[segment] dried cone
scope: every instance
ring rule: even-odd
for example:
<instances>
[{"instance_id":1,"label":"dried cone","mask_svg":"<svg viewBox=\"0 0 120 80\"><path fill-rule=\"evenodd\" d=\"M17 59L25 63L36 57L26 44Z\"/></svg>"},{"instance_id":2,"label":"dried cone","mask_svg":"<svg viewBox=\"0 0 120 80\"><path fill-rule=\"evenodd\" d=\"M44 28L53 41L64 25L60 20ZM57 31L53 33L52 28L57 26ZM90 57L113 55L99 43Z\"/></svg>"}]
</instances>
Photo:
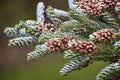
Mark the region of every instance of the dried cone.
<instances>
[{"instance_id":1,"label":"dried cone","mask_svg":"<svg viewBox=\"0 0 120 80\"><path fill-rule=\"evenodd\" d=\"M66 37L61 37L63 38L59 38L52 40L47 41L48 50L51 51L59 51L64 49L68 47L68 41Z\"/></svg>"},{"instance_id":2,"label":"dried cone","mask_svg":"<svg viewBox=\"0 0 120 80\"><path fill-rule=\"evenodd\" d=\"M112 29L103 29L105 30L101 30L97 32L92 33L89 37L91 38L89 39L99 43L110 41L114 39L115 38L115 34L114 34Z\"/></svg>"},{"instance_id":3,"label":"dried cone","mask_svg":"<svg viewBox=\"0 0 120 80\"><path fill-rule=\"evenodd\" d=\"M97 49L93 43L91 42L81 41L77 41L79 42L72 41L73 50L79 53L85 53L83 54L88 53L95 54L96 53L96 49Z\"/></svg>"},{"instance_id":4,"label":"dried cone","mask_svg":"<svg viewBox=\"0 0 120 80\"><path fill-rule=\"evenodd\" d=\"M96 15L101 13L105 10L110 10L113 6L114 8L117 2L117 0L79 0L81 1L77 2L77 4L82 10L83 8L83 13L87 13L91 15Z\"/></svg>"}]
</instances>

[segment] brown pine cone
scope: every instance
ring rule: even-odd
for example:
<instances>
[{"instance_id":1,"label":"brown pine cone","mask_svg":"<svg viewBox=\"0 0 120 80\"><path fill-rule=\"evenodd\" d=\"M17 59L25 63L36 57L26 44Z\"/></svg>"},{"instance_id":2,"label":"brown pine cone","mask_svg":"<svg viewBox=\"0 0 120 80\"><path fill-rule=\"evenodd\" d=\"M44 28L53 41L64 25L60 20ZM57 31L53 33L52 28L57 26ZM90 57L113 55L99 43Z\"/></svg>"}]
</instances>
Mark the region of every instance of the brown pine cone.
<instances>
[{"instance_id":1,"label":"brown pine cone","mask_svg":"<svg viewBox=\"0 0 120 80\"><path fill-rule=\"evenodd\" d=\"M59 38L52 40L47 41L48 50L51 51L59 51L64 49L68 47L68 39L65 37L61 37L63 38Z\"/></svg>"},{"instance_id":2,"label":"brown pine cone","mask_svg":"<svg viewBox=\"0 0 120 80\"><path fill-rule=\"evenodd\" d=\"M90 37L90 40L92 40L96 42L100 43L113 40L115 38L115 34L114 34L112 29L104 29L102 30L101 30L97 32L92 33L89 37Z\"/></svg>"},{"instance_id":3,"label":"brown pine cone","mask_svg":"<svg viewBox=\"0 0 120 80\"><path fill-rule=\"evenodd\" d=\"M114 8L117 3L117 0L82 0L76 3L82 10L83 8L83 13L86 13L92 15L97 15L101 13L105 10L110 10L113 6Z\"/></svg>"},{"instance_id":4,"label":"brown pine cone","mask_svg":"<svg viewBox=\"0 0 120 80\"><path fill-rule=\"evenodd\" d=\"M96 48L92 42L80 41L76 42L72 42L73 44L72 43L73 49L73 50L79 53L90 53L95 54L96 52Z\"/></svg>"}]
</instances>

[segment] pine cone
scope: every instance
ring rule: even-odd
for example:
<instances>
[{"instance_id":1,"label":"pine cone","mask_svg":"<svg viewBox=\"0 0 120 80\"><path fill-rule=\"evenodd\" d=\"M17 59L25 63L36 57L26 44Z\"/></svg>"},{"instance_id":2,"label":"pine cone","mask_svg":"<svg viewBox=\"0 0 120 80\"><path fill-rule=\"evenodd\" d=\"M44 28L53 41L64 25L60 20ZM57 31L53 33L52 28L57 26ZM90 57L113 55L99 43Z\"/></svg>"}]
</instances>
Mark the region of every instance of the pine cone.
<instances>
[{"instance_id":1,"label":"pine cone","mask_svg":"<svg viewBox=\"0 0 120 80\"><path fill-rule=\"evenodd\" d=\"M96 53L96 49L95 45L91 42L82 41L84 42L80 41L77 41L79 42L73 42L72 47L73 45L73 50L80 53L90 53L95 54Z\"/></svg>"},{"instance_id":2,"label":"pine cone","mask_svg":"<svg viewBox=\"0 0 120 80\"><path fill-rule=\"evenodd\" d=\"M103 12L103 10L109 10L112 8L110 7L115 7L115 6L117 2L117 0L82 0L78 2L77 1L77 5L82 9L83 9L83 13L87 13L91 15L95 15L99 14Z\"/></svg>"},{"instance_id":3,"label":"pine cone","mask_svg":"<svg viewBox=\"0 0 120 80\"><path fill-rule=\"evenodd\" d=\"M90 40L92 40L96 42L100 43L113 40L115 38L115 34L114 34L112 29L103 29L105 30L101 30L97 32L92 33L89 37L90 37Z\"/></svg>"},{"instance_id":4,"label":"pine cone","mask_svg":"<svg viewBox=\"0 0 120 80\"><path fill-rule=\"evenodd\" d=\"M49 40L47 43L48 49L50 51L59 51L64 49L68 47L68 41L66 37L61 37L63 38L58 38L53 40Z\"/></svg>"},{"instance_id":5,"label":"pine cone","mask_svg":"<svg viewBox=\"0 0 120 80\"><path fill-rule=\"evenodd\" d=\"M53 32L55 31L54 24L48 23L45 24L41 23L40 25L35 26L35 29L41 34L44 29L48 29Z\"/></svg>"},{"instance_id":6,"label":"pine cone","mask_svg":"<svg viewBox=\"0 0 120 80\"><path fill-rule=\"evenodd\" d=\"M42 23L39 25L35 26L35 29L41 34L43 30L45 27L46 26Z\"/></svg>"}]
</instances>

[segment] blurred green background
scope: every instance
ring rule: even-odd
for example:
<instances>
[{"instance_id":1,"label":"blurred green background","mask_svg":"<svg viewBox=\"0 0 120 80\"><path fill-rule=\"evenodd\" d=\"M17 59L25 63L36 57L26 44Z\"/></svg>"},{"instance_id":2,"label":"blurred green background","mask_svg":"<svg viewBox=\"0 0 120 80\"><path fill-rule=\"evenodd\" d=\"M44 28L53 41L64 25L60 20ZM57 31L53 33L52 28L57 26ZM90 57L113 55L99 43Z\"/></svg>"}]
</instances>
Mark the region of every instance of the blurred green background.
<instances>
[{"instance_id":1,"label":"blurred green background","mask_svg":"<svg viewBox=\"0 0 120 80\"><path fill-rule=\"evenodd\" d=\"M50 55L46 57L36 60L26 61L26 57L27 53L33 50L35 48L32 46L28 47L24 47L18 48L20 47L15 48L11 48L7 46L9 38L5 36L5 35L3 32L6 26L11 26L11 28L15 24L19 22L19 20L24 20L31 19L35 20L36 18L36 13L35 15L36 9L36 4L40 1L46 2L45 3L46 6L50 5L56 8L67 10L68 7L67 0L0 0L1 1L0 4L0 80L95 80L95 77L98 72L105 66L108 64L103 62L98 62L91 65L87 68L83 69L80 71L75 71L69 74L68 76L64 77L60 76L59 71L64 65L64 64L69 61L63 59L62 54L56 54ZM48 18L47 21L49 21Z\"/></svg>"}]
</instances>

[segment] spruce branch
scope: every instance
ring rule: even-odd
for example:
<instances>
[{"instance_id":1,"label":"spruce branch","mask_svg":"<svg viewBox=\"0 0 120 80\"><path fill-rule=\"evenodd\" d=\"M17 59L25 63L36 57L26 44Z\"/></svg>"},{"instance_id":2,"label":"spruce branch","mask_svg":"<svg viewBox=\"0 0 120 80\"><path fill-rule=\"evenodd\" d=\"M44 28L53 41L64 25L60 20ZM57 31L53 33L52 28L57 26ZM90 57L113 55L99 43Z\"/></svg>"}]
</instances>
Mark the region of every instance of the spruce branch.
<instances>
[{"instance_id":1,"label":"spruce branch","mask_svg":"<svg viewBox=\"0 0 120 80\"><path fill-rule=\"evenodd\" d=\"M84 66L86 65L87 66L88 65L88 61L85 60L87 59L81 56L76 56L78 57L73 58L73 60L70 60L70 62L66 64L65 65L60 71L60 74L65 76L66 75L70 72L75 70L80 69Z\"/></svg>"},{"instance_id":2,"label":"spruce branch","mask_svg":"<svg viewBox=\"0 0 120 80\"><path fill-rule=\"evenodd\" d=\"M37 44L37 38L35 37L30 36L28 37L22 37L11 39L9 40L9 44L8 45L12 47L23 46L28 46Z\"/></svg>"},{"instance_id":3,"label":"spruce branch","mask_svg":"<svg viewBox=\"0 0 120 80\"><path fill-rule=\"evenodd\" d=\"M76 2L76 0L68 0L68 2L69 8L73 8L77 7Z\"/></svg>"},{"instance_id":4,"label":"spruce branch","mask_svg":"<svg viewBox=\"0 0 120 80\"><path fill-rule=\"evenodd\" d=\"M45 44L41 45L38 46L40 47L38 47L33 51L29 53L28 52L27 59L27 60L36 59L40 58L49 54L47 45Z\"/></svg>"},{"instance_id":5,"label":"spruce branch","mask_svg":"<svg viewBox=\"0 0 120 80\"><path fill-rule=\"evenodd\" d=\"M53 38L60 38L66 36L69 38L71 38L72 37L70 33L66 32L59 32L61 31L52 32L47 29L46 28L40 36L39 35L38 41L39 43L43 43L47 41L48 40L52 39Z\"/></svg>"},{"instance_id":6,"label":"spruce branch","mask_svg":"<svg viewBox=\"0 0 120 80\"><path fill-rule=\"evenodd\" d=\"M18 33L16 29L14 28L7 27L4 31L5 34L9 37L17 37L18 35Z\"/></svg>"},{"instance_id":7,"label":"spruce branch","mask_svg":"<svg viewBox=\"0 0 120 80\"><path fill-rule=\"evenodd\" d=\"M67 12L63 10L58 9L54 9L55 14L61 19L64 20L68 20L69 19L69 15L68 12Z\"/></svg>"},{"instance_id":8,"label":"spruce branch","mask_svg":"<svg viewBox=\"0 0 120 80\"><path fill-rule=\"evenodd\" d=\"M42 47L40 46L42 45L36 45L35 48L36 50Z\"/></svg>"},{"instance_id":9,"label":"spruce branch","mask_svg":"<svg viewBox=\"0 0 120 80\"><path fill-rule=\"evenodd\" d=\"M18 33L19 33L19 36L17 37L24 37L25 36L26 37L31 35L29 34L28 34L25 28L21 28Z\"/></svg>"},{"instance_id":10,"label":"spruce branch","mask_svg":"<svg viewBox=\"0 0 120 80\"><path fill-rule=\"evenodd\" d=\"M44 15L44 11L45 7L43 2L39 2L37 5L36 16L37 14L37 21L41 23L44 23L45 20Z\"/></svg>"},{"instance_id":11,"label":"spruce branch","mask_svg":"<svg viewBox=\"0 0 120 80\"><path fill-rule=\"evenodd\" d=\"M43 43L52 38L53 38L54 35L52 34L55 34L47 29L45 29L39 37L38 40L39 43Z\"/></svg>"},{"instance_id":12,"label":"spruce branch","mask_svg":"<svg viewBox=\"0 0 120 80\"><path fill-rule=\"evenodd\" d=\"M19 23L15 25L14 28L16 31L17 29L17 33L22 27L21 26L21 23Z\"/></svg>"},{"instance_id":13,"label":"spruce branch","mask_svg":"<svg viewBox=\"0 0 120 80\"><path fill-rule=\"evenodd\" d=\"M115 29L113 30L118 31L119 27L118 23L116 23L116 21L112 15L108 12L104 12L101 16L101 19L98 18L98 19L101 23L102 25L103 23L106 28L108 27L109 28ZM103 26L103 28L104 28L104 27Z\"/></svg>"},{"instance_id":14,"label":"spruce branch","mask_svg":"<svg viewBox=\"0 0 120 80\"><path fill-rule=\"evenodd\" d=\"M119 20L116 20L116 17L111 14L110 12L113 7L113 9L118 5L119 8L119 5L116 0L109 1L99 0L94 2L93 0L84 0L77 2L75 1L77 0L68 0L69 8L68 12L63 10L61 10L48 6L46 10L47 16L51 19L54 24L47 22L49 23L43 23L45 22L44 11L45 7L43 2L38 2L37 7L36 14L37 20L33 20L21 21L13 28L7 27L4 32L7 36L12 37L16 37L14 38L9 40L9 44L8 45L12 47L23 46L31 46L29 45L35 46L35 50L27 54L27 60L36 59L43 57L51 53L63 53L65 58L70 60L70 62L65 65L60 71L61 76L62 75L67 75L68 73L78 69L80 69L88 66L91 61L91 60L96 61L106 61L111 62L114 64L112 64L108 66L100 72L97 76L97 80L116 80L120 79L119 75L120 73L120 61L118 61L120 58L120 54L119 50L120 46L120 33L118 32L120 28L120 25ZM117 62L119 63L114 63L112 62ZM94 12L89 12L92 11Z\"/></svg>"},{"instance_id":15,"label":"spruce branch","mask_svg":"<svg viewBox=\"0 0 120 80\"><path fill-rule=\"evenodd\" d=\"M106 12L101 15L102 16L97 17L98 20L91 19L89 16L83 14L78 12L74 9L71 9L70 12L70 16L74 19L78 20L79 22L83 23L87 22L91 28L92 26L94 30L95 29L99 30L105 28L111 28L115 30L116 31L120 30L119 29L119 26L118 25L115 21L115 20L112 16L111 14L110 16L110 14Z\"/></svg>"},{"instance_id":16,"label":"spruce branch","mask_svg":"<svg viewBox=\"0 0 120 80\"><path fill-rule=\"evenodd\" d=\"M93 61L106 61L113 62L120 58L120 55L112 53L111 51L105 50L99 50L97 53L97 54L91 56Z\"/></svg>"},{"instance_id":17,"label":"spruce branch","mask_svg":"<svg viewBox=\"0 0 120 80\"><path fill-rule=\"evenodd\" d=\"M62 22L59 18L55 13L53 8L50 6L46 9L47 16L52 20L52 21L55 25L55 26L57 30L60 26Z\"/></svg>"},{"instance_id":18,"label":"spruce branch","mask_svg":"<svg viewBox=\"0 0 120 80\"><path fill-rule=\"evenodd\" d=\"M35 20L28 20L23 23L22 21L20 21L21 22L21 26L22 26L22 22L24 26L24 23L29 26L35 26L35 25L39 25L40 23L39 21L35 21Z\"/></svg>"},{"instance_id":19,"label":"spruce branch","mask_svg":"<svg viewBox=\"0 0 120 80\"><path fill-rule=\"evenodd\" d=\"M70 9L69 12L70 17L82 23L83 22L85 22L87 18L85 17L88 17L80 12L78 12L76 8L72 8L74 9Z\"/></svg>"},{"instance_id":20,"label":"spruce branch","mask_svg":"<svg viewBox=\"0 0 120 80\"><path fill-rule=\"evenodd\" d=\"M36 25L40 25L38 21L28 20L26 21L20 21L21 26L24 30L25 28L25 32L30 35L34 36L38 36L39 34L39 33L35 28Z\"/></svg>"},{"instance_id":21,"label":"spruce branch","mask_svg":"<svg viewBox=\"0 0 120 80\"><path fill-rule=\"evenodd\" d=\"M70 31L74 28L78 28L79 26L76 25L80 25L80 21L79 23L78 21L74 19L71 19L62 23L62 29L65 30Z\"/></svg>"},{"instance_id":22,"label":"spruce branch","mask_svg":"<svg viewBox=\"0 0 120 80\"><path fill-rule=\"evenodd\" d=\"M38 34L36 30L35 32L34 26L37 25L39 25L39 22L37 21L32 20L29 20L25 21L20 21L20 23L15 25L15 27L13 28L7 27L4 31L5 34L9 37L16 37L29 36L33 34L36 34L37 35ZM34 33L33 32L34 30Z\"/></svg>"},{"instance_id":23,"label":"spruce branch","mask_svg":"<svg viewBox=\"0 0 120 80\"><path fill-rule=\"evenodd\" d=\"M88 38L88 35L92 33L92 32L96 30L96 29L90 26L89 23L85 22L86 23L82 23L74 19L70 19L69 21L66 21L62 23L62 29L66 31L70 32L76 35L78 35L82 38L86 38L84 39Z\"/></svg>"},{"instance_id":24,"label":"spruce branch","mask_svg":"<svg viewBox=\"0 0 120 80\"><path fill-rule=\"evenodd\" d=\"M65 51L64 52L64 58L69 59L79 56L81 55L78 53L76 53L71 50L67 50Z\"/></svg>"},{"instance_id":25,"label":"spruce branch","mask_svg":"<svg viewBox=\"0 0 120 80\"><path fill-rule=\"evenodd\" d=\"M114 46L116 49L120 49L120 40L118 41L114 44Z\"/></svg>"},{"instance_id":26,"label":"spruce branch","mask_svg":"<svg viewBox=\"0 0 120 80\"><path fill-rule=\"evenodd\" d=\"M97 80L119 80L120 79L119 75L117 79L115 78L117 77L113 77L120 74L120 64L118 63L114 63L112 64L111 64L103 69L96 77Z\"/></svg>"}]
</instances>

